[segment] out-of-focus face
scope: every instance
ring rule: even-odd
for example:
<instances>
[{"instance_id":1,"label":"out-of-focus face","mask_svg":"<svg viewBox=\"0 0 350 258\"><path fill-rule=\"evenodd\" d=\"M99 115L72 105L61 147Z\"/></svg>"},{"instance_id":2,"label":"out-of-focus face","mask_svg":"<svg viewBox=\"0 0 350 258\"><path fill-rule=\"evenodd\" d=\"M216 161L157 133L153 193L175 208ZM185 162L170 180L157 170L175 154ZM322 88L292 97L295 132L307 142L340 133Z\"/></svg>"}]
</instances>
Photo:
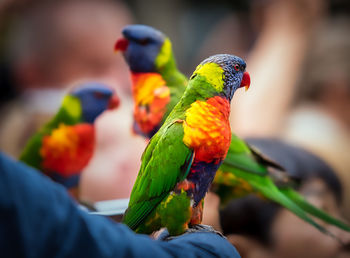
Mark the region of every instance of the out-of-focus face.
<instances>
[{"instance_id":1,"label":"out-of-focus face","mask_svg":"<svg viewBox=\"0 0 350 258\"><path fill-rule=\"evenodd\" d=\"M290 212L284 209L281 209L276 216L271 227L271 234L273 241L273 246L271 250L272 257L295 258L293 257L303 258L318 257L316 258L350 257L350 250L346 250L334 239L320 232L312 226L303 221ZM333 216L341 219L339 208L334 195L327 187L325 183L319 179L313 179L303 185L300 192L308 201L317 207L322 209ZM350 243L350 234L334 227L317 220L322 225L344 242L346 243Z\"/></svg>"},{"instance_id":2,"label":"out-of-focus face","mask_svg":"<svg viewBox=\"0 0 350 258\"><path fill-rule=\"evenodd\" d=\"M113 17L111 13L106 10L102 10L95 19L95 23L92 21L83 23L82 19L86 17L86 13L80 14L79 18L70 13L74 10L69 10L70 12L66 15L65 19L60 20L60 26L62 36L65 40L57 51L58 53L55 57L55 68L51 70L53 72L51 79L64 85L70 82L78 79L95 78L100 78L115 79L119 85L124 85L125 82L128 82L127 69L121 57L113 54L113 49L115 38L119 36L119 32L124 24L124 21L117 16ZM105 12L105 16L103 17L101 12Z\"/></svg>"},{"instance_id":3,"label":"out-of-focus face","mask_svg":"<svg viewBox=\"0 0 350 258\"><path fill-rule=\"evenodd\" d=\"M28 22L29 32L25 26L18 32L26 31L25 35L31 35L28 40L30 44L24 49L31 54L20 56L15 62L14 69L19 85L24 88L42 88L53 87L57 88L64 87L77 81L94 79L107 80L124 87L125 92L130 92L128 70L121 56L113 54L115 39L120 36L121 29L130 22L129 12L123 4L116 1L53 1L51 2L34 8L32 16L37 16L33 22ZM31 28L37 23L45 25L36 29ZM37 34L42 36L35 39Z\"/></svg>"}]
</instances>

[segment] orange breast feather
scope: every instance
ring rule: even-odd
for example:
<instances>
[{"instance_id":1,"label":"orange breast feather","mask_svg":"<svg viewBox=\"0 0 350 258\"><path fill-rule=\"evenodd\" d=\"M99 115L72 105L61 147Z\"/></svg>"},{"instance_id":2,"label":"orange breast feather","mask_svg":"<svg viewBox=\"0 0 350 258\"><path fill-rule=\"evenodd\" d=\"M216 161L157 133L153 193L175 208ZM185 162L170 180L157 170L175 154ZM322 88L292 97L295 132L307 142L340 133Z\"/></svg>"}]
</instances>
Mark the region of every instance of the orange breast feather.
<instances>
[{"instance_id":1,"label":"orange breast feather","mask_svg":"<svg viewBox=\"0 0 350 258\"><path fill-rule=\"evenodd\" d=\"M140 128L143 133L147 133L151 132L154 128L158 126L162 120L164 115L167 110L166 107L170 100L170 91L161 75L157 73L132 73L132 82L133 86L132 88L134 100L134 119Z\"/></svg>"},{"instance_id":2,"label":"orange breast feather","mask_svg":"<svg viewBox=\"0 0 350 258\"><path fill-rule=\"evenodd\" d=\"M228 117L229 119L229 114L230 106L228 101L221 97L217 96L204 101L195 101L186 112L186 119L183 124L184 130L184 136L183 140L185 144L195 150L195 159L199 161L203 161L208 163L213 162L218 162L225 158L231 141L231 132Z\"/></svg>"},{"instance_id":3,"label":"orange breast feather","mask_svg":"<svg viewBox=\"0 0 350 258\"><path fill-rule=\"evenodd\" d=\"M84 167L88 164L93 154L95 143L95 136L94 127L89 124L83 124L72 126L68 126L61 124L58 128L52 131L51 135L45 136L42 142L42 146L40 150L40 154L42 157L42 167L49 175L51 171L60 174L65 177L76 174L79 174Z\"/></svg>"}]
</instances>

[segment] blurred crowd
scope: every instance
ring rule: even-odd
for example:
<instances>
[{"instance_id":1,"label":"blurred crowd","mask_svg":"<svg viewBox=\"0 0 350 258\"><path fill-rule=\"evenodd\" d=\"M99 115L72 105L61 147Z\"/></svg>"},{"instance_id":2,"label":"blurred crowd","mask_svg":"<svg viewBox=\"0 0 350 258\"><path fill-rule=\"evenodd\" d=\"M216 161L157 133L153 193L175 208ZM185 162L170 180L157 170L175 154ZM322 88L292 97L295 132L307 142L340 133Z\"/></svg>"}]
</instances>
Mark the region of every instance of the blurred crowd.
<instances>
[{"instance_id":1,"label":"blurred crowd","mask_svg":"<svg viewBox=\"0 0 350 258\"><path fill-rule=\"evenodd\" d=\"M350 2L345 0L300 0L200 1L167 1L67 0L61 1L39 0L5 0L0 3L0 70L1 104L0 147L2 151L17 158L28 138L55 113L66 90L80 82L93 80L103 82L115 88L121 100L120 108L106 113L97 121L97 151L81 177L81 198L90 202L128 197L139 168L141 155L147 143L142 138L132 134L132 101L128 69L121 56L113 53L114 42L120 37L123 26L133 23L140 23L153 26L168 35L172 41L179 68L188 76L202 59L216 53L231 53L245 58L252 81L249 91L236 93L232 101L231 120L232 130L242 137L274 138L298 146L319 157L327 168L323 170L318 166L300 166L296 172L302 179L300 190L313 204L340 218L350 219ZM229 210L218 213L216 196L209 195L206 221L220 228L246 257L350 257L349 251L339 245L334 239L328 238L284 210L251 196L232 203ZM310 163L310 159L291 158L289 150L283 152L284 145L269 153L270 146L265 141L251 141L278 162ZM232 222L234 217L242 225L256 225L251 232ZM323 248L305 250L314 242ZM286 156L274 157L279 150ZM237 212L249 214L242 219ZM281 226L288 225L287 230Z\"/></svg>"}]
</instances>

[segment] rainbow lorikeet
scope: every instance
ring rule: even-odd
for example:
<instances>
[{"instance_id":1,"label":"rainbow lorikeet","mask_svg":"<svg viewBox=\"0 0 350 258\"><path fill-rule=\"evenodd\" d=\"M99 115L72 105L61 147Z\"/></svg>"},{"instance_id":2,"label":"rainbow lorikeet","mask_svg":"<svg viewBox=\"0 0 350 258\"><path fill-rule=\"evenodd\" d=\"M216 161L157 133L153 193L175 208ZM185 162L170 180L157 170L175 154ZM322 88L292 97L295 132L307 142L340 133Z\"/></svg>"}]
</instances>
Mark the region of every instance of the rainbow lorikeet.
<instances>
[{"instance_id":1,"label":"rainbow lorikeet","mask_svg":"<svg viewBox=\"0 0 350 258\"><path fill-rule=\"evenodd\" d=\"M163 35L162 33L147 26L141 25L134 25L126 27L123 31L124 38L118 40L115 46L115 51L123 51L130 68L132 84L132 92L134 100L134 132L150 139L156 133L180 98L185 90L187 83L186 77L176 69L176 64L172 52L170 40Z\"/></svg>"},{"instance_id":2,"label":"rainbow lorikeet","mask_svg":"<svg viewBox=\"0 0 350 258\"><path fill-rule=\"evenodd\" d=\"M225 157L231 141L231 135L229 122L230 102L236 89L243 86L248 86L249 80L249 74L245 71L246 63L240 58L235 56L222 54L210 57L202 62L195 70L182 97L159 130L151 139L142 157L142 164L131 194L128 208L123 216L123 222L136 231L142 233L150 233L165 226L171 235L177 235L182 233L191 225L201 224L203 203L203 199L211 184L217 170Z\"/></svg>"},{"instance_id":3,"label":"rainbow lorikeet","mask_svg":"<svg viewBox=\"0 0 350 258\"><path fill-rule=\"evenodd\" d=\"M62 104L55 116L30 138L21 154L19 159L29 165L42 171L55 181L63 185L69 190L73 197L78 198L78 190L77 188L82 170L89 162L93 154L95 147L95 131L94 122L98 116L108 109L116 108L119 104L119 99L113 90L100 83L86 83L70 91L63 99Z\"/></svg>"},{"instance_id":4,"label":"rainbow lorikeet","mask_svg":"<svg viewBox=\"0 0 350 258\"><path fill-rule=\"evenodd\" d=\"M212 190L220 196L222 206L224 206L228 200L240 197L250 193L255 193L281 205L324 232L323 228L313 222L307 214L312 215L321 219L328 223L336 225L344 230L349 231L349 226L311 205L299 194L291 187L294 186L294 180L289 177L282 167L262 155L256 150L248 145L245 141L232 134L231 137L231 143L225 160L216 174ZM151 27L143 25L128 25L123 30L124 38L118 40L115 46L116 50L122 51L126 61L130 68L132 74L136 71L140 74L151 72L151 73L164 74L162 67L156 65L156 60L162 59L165 64L169 63L169 65L164 65L167 74L173 74L180 78L180 73L177 69L171 47L170 40L161 32ZM170 110L151 109L144 105L144 108L149 113L141 118L148 122L150 117L158 117L159 123L153 128L159 128L166 117ZM144 92L153 93L148 90L152 82L151 79L148 83L143 85L141 80L137 85L138 90L134 93L135 109L139 108L138 101L138 95ZM171 99L171 103L175 103L180 99L179 96L185 89L186 82L179 80L178 85L180 92L176 91L176 94L170 95ZM169 80L169 77L162 77L166 85L172 85L172 90L176 89L176 82ZM153 137L154 131L144 132L138 132L148 138ZM140 123L140 118L134 116L135 125ZM143 127L139 125L136 127L140 128ZM133 88L137 87L133 84ZM167 107L171 108L171 104Z\"/></svg>"}]
</instances>

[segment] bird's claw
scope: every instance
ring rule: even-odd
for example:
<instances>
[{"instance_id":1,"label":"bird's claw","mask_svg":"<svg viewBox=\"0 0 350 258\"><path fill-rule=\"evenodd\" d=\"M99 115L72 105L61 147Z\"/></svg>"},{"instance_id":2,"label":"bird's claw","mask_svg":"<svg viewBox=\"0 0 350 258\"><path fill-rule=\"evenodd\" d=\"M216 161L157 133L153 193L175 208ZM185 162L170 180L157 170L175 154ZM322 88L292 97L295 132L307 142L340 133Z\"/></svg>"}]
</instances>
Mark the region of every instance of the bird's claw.
<instances>
[{"instance_id":1,"label":"bird's claw","mask_svg":"<svg viewBox=\"0 0 350 258\"><path fill-rule=\"evenodd\" d=\"M183 235L192 233L205 232L214 233L226 239L226 237L220 232L214 229L212 226L200 224L195 224L197 225L190 225L190 226L185 232ZM154 239L162 241L170 241L180 236L170 236L168 230L165 228L164 228L159 231L156 232L153 236Z\"/></svg>"},{"instance_id":2,"label":"bird's claw","mask_svg":"<svg viewBox=\"0 0 350 258\"><path fill-rule=\"evenodd\" d=\"M165 228L163 228L158 231L153 233L152 236L153 239L163 241L168 241L170 237L168 230Z\"/></svg>"},{"instance_id":3,"label":"bird's claw","mask_svg":"<svg viewBox=\"0 0 350 258\"><path fill-rule=\"evenodd\" d=\"M219 231L215 230L212 226L201 224L197 224L193 225L189 225L191 226L186 230L186 233L204 232L208 232L215 233L224 238L227 238Z\"/></svg>"}]
</instances>

